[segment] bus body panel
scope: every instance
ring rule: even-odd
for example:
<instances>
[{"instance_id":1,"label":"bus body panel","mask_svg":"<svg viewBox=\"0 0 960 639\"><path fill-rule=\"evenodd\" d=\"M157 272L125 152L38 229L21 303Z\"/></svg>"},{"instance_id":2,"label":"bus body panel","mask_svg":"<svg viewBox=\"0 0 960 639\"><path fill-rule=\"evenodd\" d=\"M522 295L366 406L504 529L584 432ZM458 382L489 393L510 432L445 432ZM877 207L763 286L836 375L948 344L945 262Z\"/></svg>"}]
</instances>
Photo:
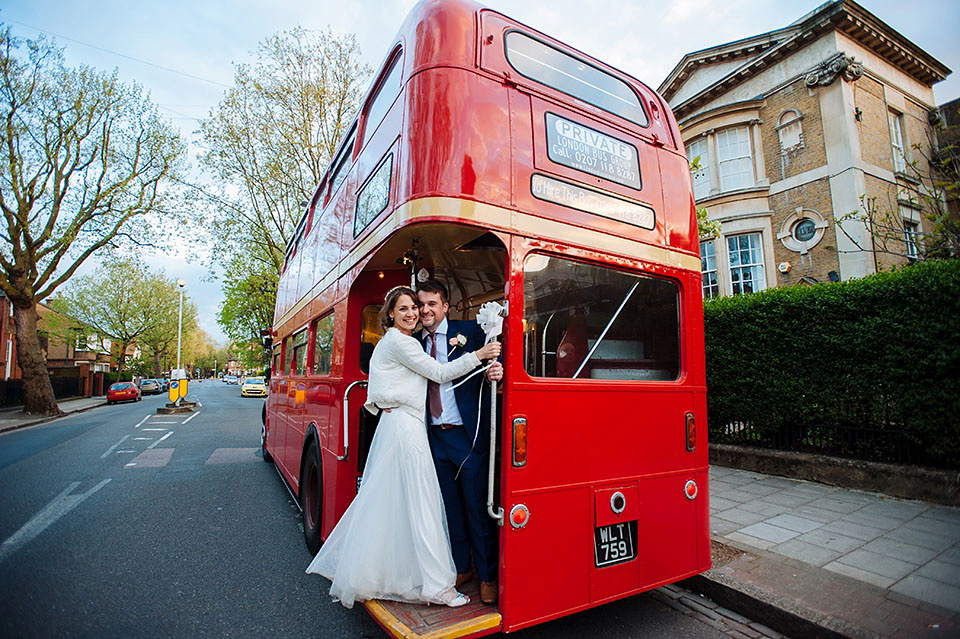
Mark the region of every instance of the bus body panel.
<instances>
[{"instance_id":1,"label":"bus body panel","mask_svg":"<svg viewBox=\"0 0 960 639\"><path fill-rule=\"evenodd\" d=\"M326 537L354 497L372 427L361 409L367 394L362 385L352 386L345 409L344 396L351 384L367 379L360 363L377 337L369 335L369 312L392 286L407 284L419 267L453 279L456 318L469 319L484 298L510 301L503 334L505 370L496 435L501 457L495 503L506 515L519 503L530 509L527 524L517 529L507 522L499 528L500 602L503 630L515 630L687 577L710 567L705 383L699 242L688 167L674 117L656 92L597 61L588 63L629 83L650 120L642 127L517 73L506 59L504 37L516 29L567 53L580 55L555 40L467 0L429 0L416 5L398 35L403 75L400 92L379 124L358 119L356 143L346 178L334 193L326 192L327 174L302 222L302 237L292 240L278 293L274 338L286 363L288 338L308 326L310 346L306 375L293 374L283 365L271 379L266 446L297 495L304 443L315 431L321 450L323 489L321 536ZM591 265L630 276L666 282L677 290L678 377L653 381L532 377L525 368L524 263L533 254ZM549 145L557 122L635 149L639 183L564 161ZM652 219L581 207L534 193L534 179L569 186L576 193L624 202L628 209L652 211ZM622 562L597 562L597 527L635 521L636 558ZM392 159L387 207L356 227L357 199L387 157ZM312 373L316 320L333 311L336 327L329 375ZM527 455L524 467L511 464L514 418L527 419ZM627 500L621 513L610 508L616 492ZM693 450L688 450L688 425L699 428ZM684 490L692 480L699 490L691 500Z\"/></svg>"}]
</instances>

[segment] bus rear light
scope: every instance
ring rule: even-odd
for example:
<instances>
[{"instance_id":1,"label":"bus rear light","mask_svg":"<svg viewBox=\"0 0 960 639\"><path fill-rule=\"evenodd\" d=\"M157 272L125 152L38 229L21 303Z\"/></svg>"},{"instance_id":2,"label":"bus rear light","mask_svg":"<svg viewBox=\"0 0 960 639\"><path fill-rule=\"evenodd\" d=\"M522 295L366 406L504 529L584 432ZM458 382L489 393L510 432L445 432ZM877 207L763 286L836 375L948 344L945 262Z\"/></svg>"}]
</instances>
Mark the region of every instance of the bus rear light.
<instances>
[{"instance_id":1,"label":"bus rear light","mask_svg":"<svg viewBox=\"0 0 960 639\"><path fill-rule=\"evenodd\" d=\"M696 482L693 480L688 480L684 487L684 493L687 499L691 500L695 499L698 493L698 488Z\"/></svg>"},{"instance_id":2,"label":"bus rear light","mask_svg":"<svg viewBox=\"0 0 960 639\"><path fill-rule=\"evenodd\" d=\"M513 440L512 465L516 467L522 467L526 465L527 442L527 420L524 418L515 418L513 421Z\"/></svg>"},{"instance_id":3,"label":"bus rear light","mask_svg":"<svg viewBox=\"0 0 960 639\"><path fill-rule=\"evenodd\" d=\"M696 445L696 428L694 415L691 411L686 414L686 450L689 452L694 452Z\"/></svg>"},{"instance_id":4,"label":"bus rear light","mask_svg":"<svg viewBox=\"0 0 960 639\"><path fill-rule=\"evenodd\" d=\"M512 527L517 529L522 528L526 525L529 519L529 512L526 506L522 504L516 504L511 510L509 516L510 523Z\"/></svg>"}]
</instances>

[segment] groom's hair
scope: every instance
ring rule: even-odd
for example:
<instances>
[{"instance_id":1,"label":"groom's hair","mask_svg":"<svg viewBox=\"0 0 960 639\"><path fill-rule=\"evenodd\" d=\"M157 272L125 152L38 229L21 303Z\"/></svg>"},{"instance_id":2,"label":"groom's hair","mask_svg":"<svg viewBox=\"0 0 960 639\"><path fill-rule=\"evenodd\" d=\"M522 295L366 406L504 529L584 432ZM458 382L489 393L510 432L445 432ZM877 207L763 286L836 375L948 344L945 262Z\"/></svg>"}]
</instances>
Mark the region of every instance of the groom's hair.
<instances>
[{"instance_id":1,"label":"groom's hair","mask_svg":"<svg viewBox=\"0 0 960 639\"><path fill-rule=\"evenodd\" d=\"M449 302L449 297L447 288L443 283L435 279L431 279L418 284L417 290L439 294L442 302L447 303Z\"/></svg>"}]
</instances>

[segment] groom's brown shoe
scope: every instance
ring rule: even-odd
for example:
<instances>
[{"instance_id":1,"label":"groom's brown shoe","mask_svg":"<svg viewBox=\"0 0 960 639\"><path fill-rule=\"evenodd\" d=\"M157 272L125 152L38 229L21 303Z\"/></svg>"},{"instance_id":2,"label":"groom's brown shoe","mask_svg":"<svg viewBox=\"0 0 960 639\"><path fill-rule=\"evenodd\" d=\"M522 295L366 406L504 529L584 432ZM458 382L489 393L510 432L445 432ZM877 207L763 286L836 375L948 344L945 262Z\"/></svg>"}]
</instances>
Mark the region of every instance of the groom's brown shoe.
<instances>
[{"instance_id":1,"label":"groom's brown shoe","mask_svg":"<svg viewBox=\"0 0 960 639\"><path fill-rule=\"evenodd\" d=\"M481 599L484 604L494 604L497 602L498 594L497 580L491 581L481 581L480 590Z\"/></svg>"},{"instance_id":2,"label":"groom's brown shoe","mask_svg":"<svg viewBox=\"0 0 960 639\"><path fill-rule=\"evenodd\" d=\"M474 574L472 569L465 573L458 573L456 578L455 587L459 589L463 585L469 582L474 578Z\"/></svg>"}]
</instances>

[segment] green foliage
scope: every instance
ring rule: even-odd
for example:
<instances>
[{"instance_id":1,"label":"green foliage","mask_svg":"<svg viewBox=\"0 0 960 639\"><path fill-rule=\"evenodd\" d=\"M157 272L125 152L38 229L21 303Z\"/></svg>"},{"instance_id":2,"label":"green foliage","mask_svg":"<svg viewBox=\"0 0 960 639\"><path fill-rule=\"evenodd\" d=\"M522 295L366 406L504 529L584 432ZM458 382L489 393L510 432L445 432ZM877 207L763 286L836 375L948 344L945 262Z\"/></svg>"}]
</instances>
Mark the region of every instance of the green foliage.
<instances>
[{"instance_id":1,"label":"green foliage","mask_svg":"<svg viewBox=\"0 0 960 639\"><path fill-rule=\"evenodd\" d=\"M66 316L85 336L94 333L120 343L121 350L133 343L140 344L144 357L154 360L153 374L160 374L162 360L172 348L174 358L179 324L179 289L176 283L161 274L150 273L144 265L131 258L107 261L92 274L78 277L70 282L63 296L54 300L51 306ZM183 307L183 327L185 336L196 329L196 307L186 298ZM121 357L120 368L125 367Z\"/></svg>"},{"instance_id":2,"label":"green foliage","mask_svg":"<svg viewBox=\"0 0 960 639\"><path fill-rule=\"evenodd\" d=\"M803 448L803 443L834 427L872 428L879 437L901 432L910 446L932 464L960 467L960 335L955 326L960 313L960 259L927 262L843 283L773 289L752 295L719 298L705 303L704 308L709 420L712 438L734 434L745 425L760 433L761 445L770 445L777 438L794 448ZM849 451L850 456L859 456L865 451Z\"/></svg>"}]
</instances>

